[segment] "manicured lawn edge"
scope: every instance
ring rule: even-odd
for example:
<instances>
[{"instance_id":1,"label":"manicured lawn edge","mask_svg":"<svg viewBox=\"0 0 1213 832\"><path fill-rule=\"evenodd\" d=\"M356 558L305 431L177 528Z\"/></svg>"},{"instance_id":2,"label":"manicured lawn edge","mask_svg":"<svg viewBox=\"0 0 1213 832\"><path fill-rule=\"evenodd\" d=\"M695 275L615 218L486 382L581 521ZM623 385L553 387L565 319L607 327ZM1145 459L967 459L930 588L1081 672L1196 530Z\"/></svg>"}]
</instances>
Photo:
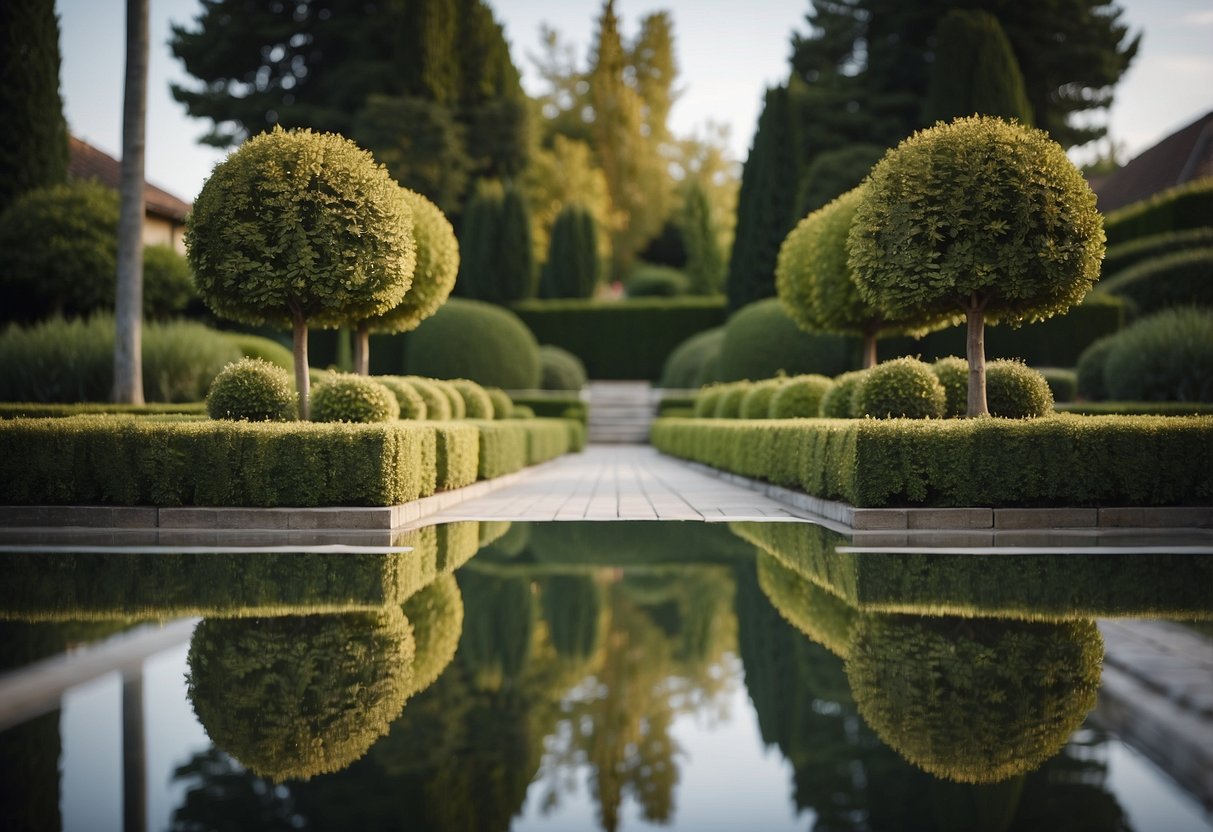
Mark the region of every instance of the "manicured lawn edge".
<instances>
[{"instance_id":1,"label":"manicured lawn edge","mask_svg":"<svg viewBox=\"0 0 1213 832\"><path fill-rule=\"evenodd\" d=\"M951 507L1158 506L1207 505L1213 502L1213 417L1108 416L1090 417L1061 415L1035 420L840 420L818 419L776 420L658 419L650 432L653 446L667 454L857 507Z\"/></svg>"},{"instance_id":2,"label":"manicured lawn edge","mask_svg":"<svg viewBox=\"0 0 1213 832\"><path fill-rule=\"evenodd\" d=\"M210 421L166 421L119 415L89 415L59 418L10 420L0 423L0 503L11 505L80 505L253 507L394 506L551 459L581 446L583 433L577 422L561 419L512 420L504 422L397 422L376 424L264 423Z\"/></svg>"}]
</instances>

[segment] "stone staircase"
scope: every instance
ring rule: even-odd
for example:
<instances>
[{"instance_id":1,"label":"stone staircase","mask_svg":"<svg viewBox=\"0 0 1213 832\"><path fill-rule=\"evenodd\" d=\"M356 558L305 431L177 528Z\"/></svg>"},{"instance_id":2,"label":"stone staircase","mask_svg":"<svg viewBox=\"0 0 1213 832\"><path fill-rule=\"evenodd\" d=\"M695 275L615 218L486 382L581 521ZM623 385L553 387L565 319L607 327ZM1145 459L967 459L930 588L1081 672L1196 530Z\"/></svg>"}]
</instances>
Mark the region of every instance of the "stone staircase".
<instances>
[{"instance_id":1,"label":"stone staircase","mask_svg":"<svg viewBox=\"0 0 1213 832\"><path fill-rule=\"evenodd\" d=\"M591 381L588 386L589 421L588 438L589 443L620 444L647 444L649 428L656 411L656 400L650 383L626 381Z\"/></svg>"}]
</instances>

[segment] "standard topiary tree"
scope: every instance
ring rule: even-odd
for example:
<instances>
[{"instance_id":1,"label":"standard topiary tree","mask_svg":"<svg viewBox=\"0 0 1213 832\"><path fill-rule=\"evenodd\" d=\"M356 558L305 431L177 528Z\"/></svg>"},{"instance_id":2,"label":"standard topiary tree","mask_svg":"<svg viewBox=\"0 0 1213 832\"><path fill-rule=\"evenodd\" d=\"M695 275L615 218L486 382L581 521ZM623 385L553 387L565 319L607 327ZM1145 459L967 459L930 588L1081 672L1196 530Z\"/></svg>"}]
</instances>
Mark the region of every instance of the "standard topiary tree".
<instances>
[{"instance_id":1,"label":"standard topiary tree","mask_svg":"<svg viewBox=\"0 0 1213 832\"><path fill-rule=\"evenodd\" d=\"M882 363L868 370L862 381L853 393L857 415L878 418L941 418L945 415L946 395L943 387L929 365L915 358L904 357Z\"/></svg>"},{"instance_id":2,"label":"standard topiary tree","mask_svg":"<svg viewBox=\"0 0 1213 832\"><path fill-rule=\"evenodd\" d=\"M439 379L467 378L483 385L491 385L513 390L534 389L538 386L540 369L538 344L534 336L518 316L505 308L475 300L452 298L433 315L407 336L404 361L407 373Z\"/></svg>"},{"instance_id":3,"label":"standard topiary tree","mask_svg":"<svg viewBox=\"0 0 1213 832\"><path fill-rule=\"evenodd\" d=\"M369 378L350 374L335 374L318 384L313 397L313 420L320 422L343 422L362 423L385 422L399 418L400 408L395 395L382 384Z\"/></svg>"},{"instance_id":4,"label":"standard topiary tree","mask_svg":"<svg viewBox=\"0 0 1213 832\"><path fill-rule=\"evenodd\" d=\"M369 375L369 333L399 333L413 330L425 319L431 316L445 303L455 284L460 259L459 246L452 226L440 209L427 198L408 189L400 189L412 211L416 259L412 282L400 303L383 313L355 323L354 371L362 375Z\"/></svg>"},{"instance_id":5,"label":"standard topiary tree","mask_svg":"<svg viewBox=\"0 0 1213 832\"><path fill-rule=\"evenodd\" d=\"M1098 277L1104 242L1102 221L1089 185L1061 148L1046 133L988 117L972 117L922 131L905 140L876 165L868 179L849 235L850 265L863 296L892 316L919 316L921 320L963 312L968 328L969 381L967 415L986 415L984 329L986 323L1022 324L1064 312L1083 298Z\"/></svg>"},{"instance_id":6,"label":"standard topiary tree","mask_svg":"<svg viewBox=\"0 0 1213 832\"><path fill-rule=\"evenodd\" d=\"M212 381L206 397L207 413L213 419L260 421L287 421L296 418L296 401L289 374L285 369L259 358L243 358L226 366Z\"/></svg>"},{"instance_id":7,"label":"standard topiary tree","mask_svg":"<svg viewBox=\"0 0 1213 832\"><path fill-rule=\"evenodd\" d=\"M541 272L540 295L545 298L587 298L593 295L601 269L597 246L597 227L592 214L583 205L569 204L564 207L557 216L552 227L548 255Z\"/></svg>"},{"instance_id":8,"label":"standard topiary tree","mask_svg":"<svg viewBox=\"0 0 1213 832\"><path fill-rule=\"evenodd\" d=\"M375 316L397 305L410 285L415 262L411 212L398 186L370 155L339 135L277 129L249 140L215 168L196 199L186 228L186 245L201 297L216 314L247 323L281 325L293 328L295 376L301 418L308 418L309 383L307 353L308 325L334 326Z\"/></svg>"}]
</instances>

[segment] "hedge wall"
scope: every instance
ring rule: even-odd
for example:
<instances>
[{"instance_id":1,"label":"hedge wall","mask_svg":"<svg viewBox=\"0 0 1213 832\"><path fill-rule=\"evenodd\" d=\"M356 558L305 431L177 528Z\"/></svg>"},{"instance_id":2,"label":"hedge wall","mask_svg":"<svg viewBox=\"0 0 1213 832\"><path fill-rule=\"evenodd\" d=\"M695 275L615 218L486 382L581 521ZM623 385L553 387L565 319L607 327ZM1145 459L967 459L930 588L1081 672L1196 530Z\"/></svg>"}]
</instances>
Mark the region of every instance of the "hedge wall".
<instances>
[{"instance_id":1,"label":"hedge wall","mask_svg":"<svg viewBox=\"0 0 1213 832\"><path fill-rule=\"evenodd\" d=\"M1083 417L1064 414L1035 420L972 419L968 420L755 420L659 419L652 428L651 443L666 453L860 507L909 506L978 506L1207 505L1213 498L1213 418L1206 416L1176 417Z\"/></svg>"},{"instance_id":2,"label":"hedge wall","mask_svg":"<svg viewBox=\"0 0 1213 832\"><path fill-rule=\"evenodd\" d=\"M1208 226L1213 215L1213 177L1207 177L1162 191L1146 199L1106 214L1104 224L1107 246L1112 247L1130 240L1167 232L1173 232Z\"/></svg>"},{"instance_id":3,"label":"hedge wall","mask_svg":"<svg viewBox=\"0 0 1213 832\"><path fill-rule=\"evenodd\" d=\"M124 416L78 416L53 419L14 419L0 423L0 504L114 504L119 505L293 507L354 505L385 506L408 502L434 492L472 483L480 470L502 473L508 465L532 465L569 451L580 427L568 420L511 420L505 432L494 430L500 422L347 424L343 423L256 423L201 420L171 421ZM486 441L495 456L482 466L481 447Z\"/></svg>"},{"instance_id":4,"label":"hedge wall","mask_svg":"<svg viewBox=\"0 0 1213 832\"><path fill-rule=\"evenodd\" d=\"M176 403L150 403L139 405L97 402L68 404L34 402L36 403L0 403L0 419L8 419L20 417L35 418L63 417L90 414L125 414L150 416L183 415L206 416L206 402Z\"/></svg>"},{"instance_id":5,"label":"hedge wall","mask_svg":"<svg viewBox=\"0 0 1213 832\"><path fill-rule=\"evenodd\" d=\"M591 379L637 379L658 380L666 357L691 335L722 325L727 315L723 298L646 298L617 302L598 302L590 300L525 301L511 307L533 332L540 343L555 345L571 352L582 360Z\"/></svg>"}]
</instances>

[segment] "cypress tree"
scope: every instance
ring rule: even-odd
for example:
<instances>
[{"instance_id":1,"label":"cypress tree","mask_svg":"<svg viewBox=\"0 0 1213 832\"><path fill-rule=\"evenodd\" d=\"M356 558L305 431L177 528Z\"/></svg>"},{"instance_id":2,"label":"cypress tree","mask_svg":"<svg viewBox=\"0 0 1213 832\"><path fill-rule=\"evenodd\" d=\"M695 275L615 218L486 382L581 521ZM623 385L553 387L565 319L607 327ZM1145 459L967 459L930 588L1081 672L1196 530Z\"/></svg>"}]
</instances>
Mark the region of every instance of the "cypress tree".
<instances>
[{"instance_id":1,"label":"cypress tree","mask_svg":"<svg viewBox=\"0 0 1213 832\"><path fill-rule=\"evenodd\" d=\"M503 303L533 297L536 291L536 276L529 209L520 192L512 186L506 189L501 205L501 210L496 264L499 293Z\"/></svg>"},{"instance_id":2,"label":"cypress tree","mask_svg":"<svg viewBox=\"0 0 1213 832\"><path fill-rule=\"evenodd\" d=\"M591 213L580 205L572 204L565 206L557 217L552 228L548 258L542 270L541 296L545 298L584 298L592 295L598 279L600 264L597 252L597 235L596 224Z\"/></svg>"},{"instance_id":3,"label":"cypress tree","mask_svg":"<svg viewBox=\"0 0 1213 832\"><path fill-rule=\"evenodd\" d=\"M1017 120L1024 125L1032 125L1032 109L1025 92L1023 76L1009 40L997 18L987 12L953 9L941 18L936 30L936 47L927 98L924 104L923 119L927 124L972 115L988 115Z\"/></svg>"},{"instance_id":4,"label":"cypress tree","mask_svg":"<svg viewBox=\"0 0 1213 832\"><path fill-rule=\"evenodd\" d=\"M491 188L482 187L468 204L464 214L459 240L460 262L455 293L459 296L493 302L500 302L501 298L498 290L496 263L502 211L502 195Z\"/></svg>"},{"instance_id":5,"label":"cypress tree","mask_svg":"<svg viewBox=\"0 0 1213 832\"><path fill-rule=\"evenodd\" d=\"M0 5L0 110L0 122L8 126L0 132L0 212L6 209L16 197L34 188L59 184L66 180L68 149L67 130L59 87L60 60L58 23L53 0L5 0Z\"/></svg>"},{"instance_id":6,"label":"cypress tree","mask_svg":"<svg viewBox=\"0 0 1213 832\"><path fill-rule=\"evenodd\" d=\"M701 184L696 179L685 190L681 221L682 230L687 252L686 271L691 283L692 290L695 294L706 295L714 294L720 291L724 275L724 264L719 248L709 201Z\"/></svg>"}]
</instances>

